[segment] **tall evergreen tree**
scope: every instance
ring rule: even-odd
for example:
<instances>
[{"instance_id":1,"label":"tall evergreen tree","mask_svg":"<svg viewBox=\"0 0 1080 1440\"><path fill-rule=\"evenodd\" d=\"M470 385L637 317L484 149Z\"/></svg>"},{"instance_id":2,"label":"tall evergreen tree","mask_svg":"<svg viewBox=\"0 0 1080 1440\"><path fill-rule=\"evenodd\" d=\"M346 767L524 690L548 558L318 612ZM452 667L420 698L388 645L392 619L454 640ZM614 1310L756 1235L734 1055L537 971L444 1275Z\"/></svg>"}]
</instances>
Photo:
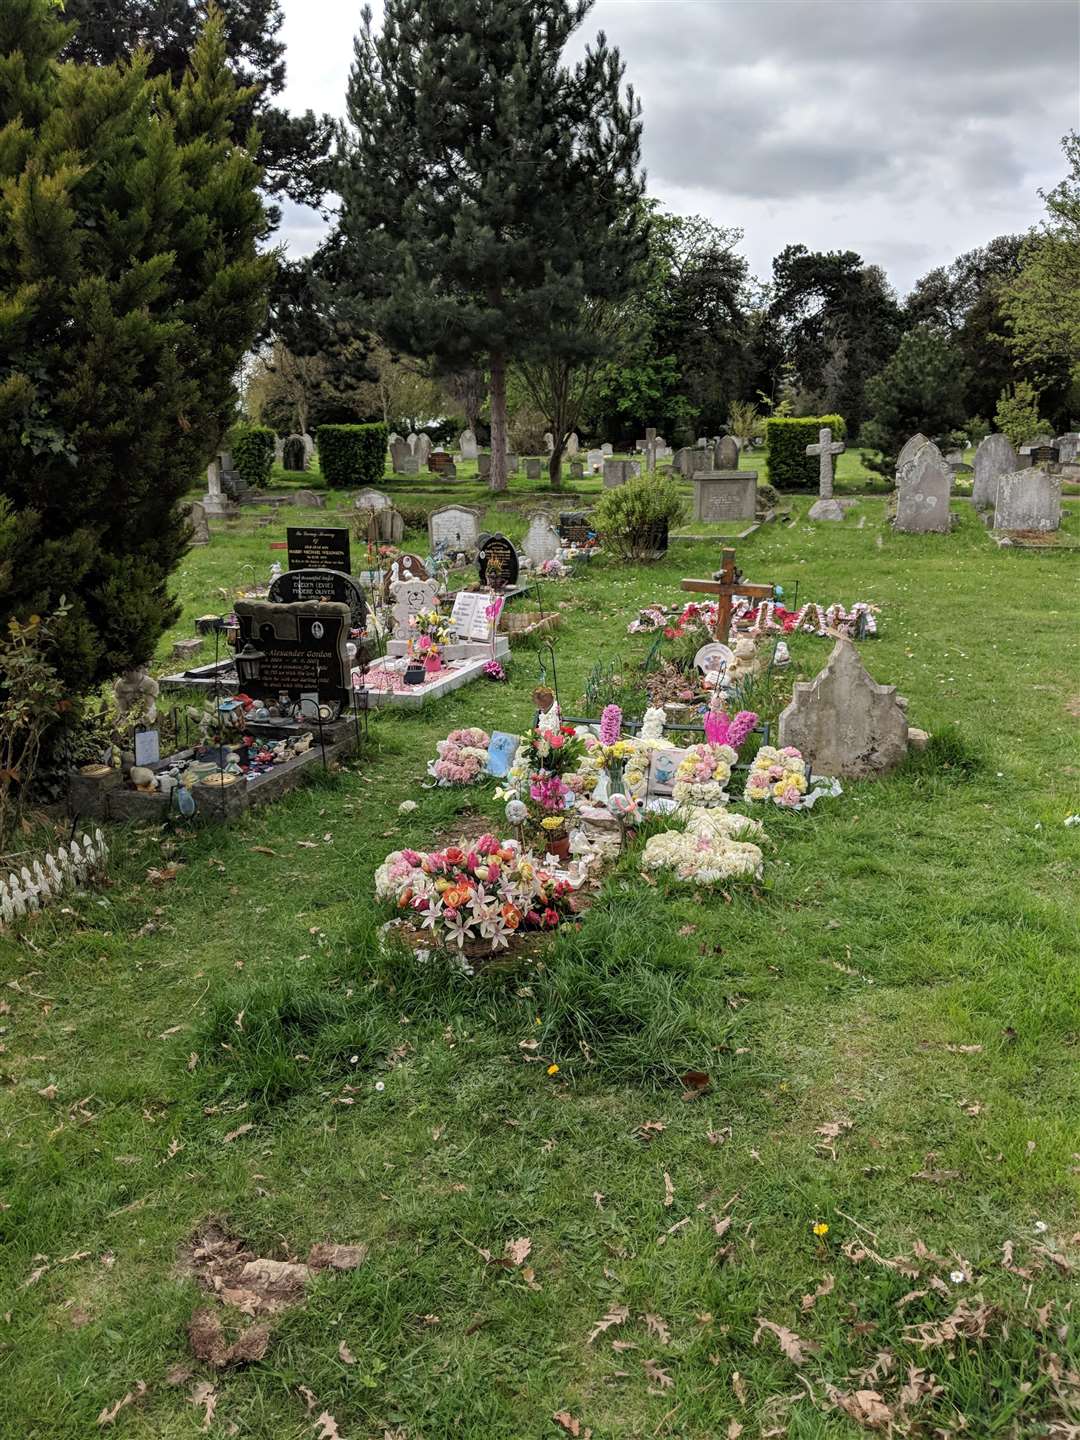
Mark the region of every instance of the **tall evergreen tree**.
<instances>
[{"instance_id":1,"label":"tall evergreen tree","mask_svg":"<svg viewBox=\"0 0 1080 1440\"><path fill-rule=\"evenodd\" d=\"M229 73L221 15L213 9L181 85L146 78L146 60L103 67L55 62L69 32L50 0L5 0L0 10L0 494L10 502L19 522L0 619L50 611L63 593L71 606L56 664L74 694L150 658L158 638L178 613L167 580L187 548L188 527L177 507L235 413L234 375L261 322L275 261L256 252L267 230L255 160L232 136L234 113L248 98Z\"/></svg>"},{"instance_id":2,"label":"tall evergreen tree","mask_svg":"<svg viewBox=\"0 0 1080 1440\"><path fill-rule=\"evenodd\" d=\"M279 35L283 22L281 0L229 0L223 10L225 45L237 85L251 92L234 112L234 135L242 142L253 120L261 132L258 159L263 169L263 188L272 195L287 195L298 203L320 207L328 183L334 128L333 118L309 110L296 116L272 104L272 97L280 93L285 83L285 47ZM149 76L167 75L179 85L188 67L206 13L203 0L63 0L64 17L77 25L65 47L64 58L83 63L107 65L130 57L140 48L150 51Z\"/></svg>"},{"instance_id":3,"label":"tall evergreen tree","mask_svg":"<svg viewBox=\"0 0 1080 1440\"><path fill-rule=\"evenodd\" d=\"M861 444L880 450L883 458L873 466L885 474L894 469L896 458L905 441L917 432L945 440L965 422L965 391L969 376L956 346L938 329L924 324L908 332L884 368L865 385L865 400L869 417L862 426L859 437Z\"/></svg>"},{"instance_id":4,"label":"tall evergreen tree","mask_svg":"<svg viewBox=\"0 0 1080 1440\"><path fill-rule=\"evenodd\" d=\"M623 64L602 33L573 68L562 64L562 50L592 8L592 0L387 0L382 33L372 31L370 9L365 9L348 90L349 133L341 155L342 231L350 252L354 292L373 330L391 346L450 368L486 363L490 374L492 489L505 489L507 364L554 355L581 361L600 343L590 328L585 301L619 300L631 285L646 240L640 171L640 108L631 91L623 92Z\"/></svg>"}]
</instances>

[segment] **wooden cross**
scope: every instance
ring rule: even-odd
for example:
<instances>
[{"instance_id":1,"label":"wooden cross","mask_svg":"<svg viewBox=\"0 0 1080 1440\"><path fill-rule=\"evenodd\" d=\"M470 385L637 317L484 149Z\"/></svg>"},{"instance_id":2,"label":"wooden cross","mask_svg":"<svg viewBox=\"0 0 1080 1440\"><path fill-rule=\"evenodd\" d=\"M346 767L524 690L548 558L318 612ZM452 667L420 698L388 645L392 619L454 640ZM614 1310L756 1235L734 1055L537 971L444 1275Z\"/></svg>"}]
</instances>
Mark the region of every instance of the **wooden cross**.
<instances>
[{"instance_id":1,"label":"wooden cross","mask_svg":"<svg viewBox=\"0 0 1080 1440\"><path fill-rule=\"evenodd\" d=\"M716 618L713 632L714 638L724 644L728 643L731 620L732 599L737 595L759 600L772 600L774 593L774 586L751 584L741 579L735 564L735 549L723 549L721 569L711 581L691 579L685 579L680 583L683 590L715 596Z\"/></svg>"},{"instance_id":2,"label":"wooden cross","mask_svg":"<svg viewBox=\"0 0 1080 1440\"><path fill-rule=\"evenodd\" d=\"M808 456L819 456L819 499L831 499L833 495L833 470L832 457L844 452L845 448L844 442L833 442L830 428L826 427L819 430L818 444L808 445L805 452Z\"/></svg>"}]
</instances>

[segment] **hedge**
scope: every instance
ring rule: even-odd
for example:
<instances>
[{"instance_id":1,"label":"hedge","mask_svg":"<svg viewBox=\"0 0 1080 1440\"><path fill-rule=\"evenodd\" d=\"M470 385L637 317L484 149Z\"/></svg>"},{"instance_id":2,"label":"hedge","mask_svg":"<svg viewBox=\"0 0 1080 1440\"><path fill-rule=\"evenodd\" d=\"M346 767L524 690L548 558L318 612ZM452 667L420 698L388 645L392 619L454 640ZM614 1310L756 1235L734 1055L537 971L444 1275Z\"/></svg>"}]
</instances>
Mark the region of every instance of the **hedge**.
<instances>
[{"instance_id":1,"label":"hedge","mask_svg":"<svg viewBox=\"0 0 1080 1440\"><path fill-rule=\"evenodd\" d=\"M833 440L844 440L846 432L845 420L839 415L826 415L815 417L775 417L767 419L765 426L769 482L780 491L805 490L817 491L819 481L819 458L806 455L806 445L817 444L819 430L826 427L831 429Z\"/></svg>"},{"instance_id":2,"label":"hedge","mask_svg":"<svg viewBox=\"0 0 1080 1440\"><path fill-rule=\"evenodd\" d=\"M234 468L248 487L264 488L268 485L275 456L275 432L268 427L239 425L233 429L230 439L231 451Z\"/></svg>"},{"instance_id":3,"label":"hedge","mask_svg":"<svg viewBox=\"0 0 1080 1440\"><path fill-rule=\"evenodd\" d=\"M318 428L317 439L321 470L327 484L334 487L347 487L353 485L374 484L384 477L388 434L387 427L380 423L324 425Z\"/></svg>"}]
</instances>

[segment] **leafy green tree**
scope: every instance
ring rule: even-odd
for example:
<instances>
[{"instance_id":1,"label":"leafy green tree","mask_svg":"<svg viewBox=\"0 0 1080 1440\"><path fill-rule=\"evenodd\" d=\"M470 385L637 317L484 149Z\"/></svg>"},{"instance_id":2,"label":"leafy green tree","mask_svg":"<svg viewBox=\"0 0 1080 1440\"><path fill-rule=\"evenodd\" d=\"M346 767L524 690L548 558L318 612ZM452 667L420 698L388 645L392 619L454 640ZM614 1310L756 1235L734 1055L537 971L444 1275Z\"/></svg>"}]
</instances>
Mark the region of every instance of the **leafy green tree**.
<instances>
[{"instance_id":1,"label":"leafy green tree","mask_svg":"<svg viewBox=\"0 0 1080 1440\"><path fill-rule=\"evenodd\" d=\"M964 403L967 375L956 349L939 331L923 325L907 333L884 368L866 384L866 407L870 417L861 427L860 443L881 451L883 459L878 468L884 471L895 467L896 457L907 439L918 431L932 437L945 435L963 425L965 418Z\"/></svg>"},{"instance_id":2,"label":"leafy green tree","mask_svg":"<svg viewBox=\"0 0 1080 1440\"><path fill-rule=\"evenodd\" d=\"M350 258L346 274L366 325L391 346L449 369L485 363L490 374L492 489L506 488L506 371L512 362L554 356L581 362L603 342L588 330L587 300L617 301L628 291L646 240L641 198L639 106L631 91L623 92L623 65L602 34L573 67L563 64L563 49L591 10L592 0L387 0L382 32L375 34L366 8L347 95L350 131L343 147L341 232Z\"/></svg>"},{"instance_id":3,"label":"leafy green tree","mask_svg":"<svg viewBox=\"0 0 1080 1440\"><path fill-rule=\"evenodd\" d=\"M151 656L158 638L179 612L168 590L169 576L186 550L189 531L177 505L213 452L236 409L234 376L261 323L274 260L257 252L267 230L255 160L233 137L233 114L247 99L228 71L221 14L213 10L181 84L146 78L146 60L105 67L55 63L69 32L49 0L5 0L0 15L0 488L18 520L0 622L52 612L63 593L69 606L56 665L70 693L78 693Z\"/></svg>"},{"instance_id":4,"label":"leafy green tree","mask_svg":"<svg viewBox=\"0 0 1080 1440\"><path fill-rule=\"evenodd\" d=\"M1047 430L1049 424L1040 417L1040 395L1028 381L1020 381L1002 392L995 409L995 424L1016 448L1030 441L1038 434Z\"/></svg>"},{"instance_id":5,"label":"leafy green tree","mask_svg":"<svg viewBox=\"0 0 1080 1440\"><path fill-rule=\"evenodd\" d=\"M1080 387L1080 135L1070 131L1061 144L1069 167L1067 176L1051 192L1040 192L1049 211L1041 230L1032 234L1021 255L1022 270L1010 287L1004 306L1013 326L1012 344L1017 355L1035 369L1040 378L1052 373L1056 366L1067 365L1074 384Z\"/></svg>"},{"instance_id":6,"label":"leafy green tree","mask_svg":"<svg viewBox=\"0 0 1080 1440\"><path fill-rule=\"evenodd\" d=\"M774 259L769 314L780 330L786 359L793 360L810 413L843 413L852 434L861 423L865 412L864 391L868 378L879 372L896 349L902 333L902 317L897 299L880 267L866 265L856 252L809 252L805 246L792 245Z\"/></svg>"},{"instance_id":7,"label":"leafy green tree","mask_svg":"<svg viewBox=\"0 0 1080 1440\"><path fill-rule=\"evenodd\" d=\"M334 122L329 115L317 116L310 110L296 116L272 104L272 97L280 93L285 83L285 47L279 35L283 21L281 0L229 0L223 8L224 35L229 64L238 86L251 91L235 109L232 127L235 138L242 143L253 120L260 132L258 159L263 169L263 188L272 195L287 195L297 203L320 207L329 181ZM149 76L166 75L179 86L190 62L206 14L203 0L63 0L64 18L77 24L66 45L63 57L81 63L107 65L130 57L140 48L150 51Z\"/></svg>"}]
</instances>

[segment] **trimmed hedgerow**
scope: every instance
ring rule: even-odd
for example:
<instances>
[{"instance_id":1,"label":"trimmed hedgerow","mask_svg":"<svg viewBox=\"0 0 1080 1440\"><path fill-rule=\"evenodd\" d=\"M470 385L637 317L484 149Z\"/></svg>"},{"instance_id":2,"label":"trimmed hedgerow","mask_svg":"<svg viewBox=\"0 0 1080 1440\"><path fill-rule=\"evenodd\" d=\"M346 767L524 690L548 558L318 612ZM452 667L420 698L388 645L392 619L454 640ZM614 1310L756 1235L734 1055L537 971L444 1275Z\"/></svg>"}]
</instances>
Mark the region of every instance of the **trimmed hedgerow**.
<instances>
[{"instance_id":1,"label":"trimmed hedgerow","mask_svg":"<svg viewBox=\"0 0 1080 1440\"><path fill-rule=\"evenodd\" d=\"M375 483L384 476L388 432L386 426L380 423L343 425L326 425L318 427L317 438L321 470L328 485L336 487Z\"/></svg>"},{"instance_id":2,"label":"trimmed hedgerow","mask_svg":"<svg viewBox=\"0 0 1080 1440\"><path fill-rule=\"evenodd\" d=\"M803 490L818 490L819 462L818 457L806 455L806 446L817 443L819 429L829 427L834 440L845 440L846 426L842 416L833 414L814 417L775 417L767 419L765 428L770 483L780 491Z\"/></svg>"},{"instance_id":3,"label":"trimmed hedgerow","mask_svg":"<svg viewBox=\"0 0 1080 1440\"><path fill-rule=\"evenodd\" d=\"M272 429L260 426L238 426L233 429L230 442L234 467L248 487L265 488L269 482L275 454L275 435Z\"/></svg>"}]
</instances>

